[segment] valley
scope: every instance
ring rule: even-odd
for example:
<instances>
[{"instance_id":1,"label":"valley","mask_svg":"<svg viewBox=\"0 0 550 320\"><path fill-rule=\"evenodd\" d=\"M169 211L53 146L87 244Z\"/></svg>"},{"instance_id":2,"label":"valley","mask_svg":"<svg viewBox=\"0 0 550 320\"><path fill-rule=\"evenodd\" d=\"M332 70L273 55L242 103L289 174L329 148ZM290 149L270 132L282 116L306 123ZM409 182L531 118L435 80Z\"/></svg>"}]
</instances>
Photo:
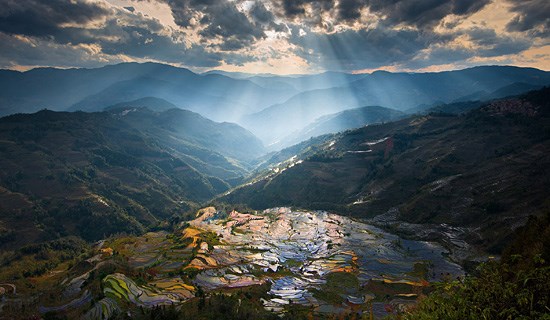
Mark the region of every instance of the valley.
<instances>
[{"instance_id":1,"label":"valley","mask_svg":"<svg viewBox=\"0 0 550 320\"><path fill-rule=\"evenodd\" d=\"M517 98L496 100L464 114L436 112L378 125L371 125L334 135L323 136L279 152L273 155L266 171L248 184L232 189L219 197L218 201L247 205L257 210L279 205L329 210L361 218L417 239L447 242L449 250L456 251L458 260L467 261L468 256L458 252L486 252L498 254L518 226L524 223L530 215L541 215L548 209L548 169L550 163L548 87ZM446 230L456 230L448 236Z\"/></svg>"},{"instance_id":2,"label":"valley","mask_svg":"<svg viewBox=\"0 0 550 320\"><path fill-rule=\"evenodd\" d=\"M543 302L548 291L539 287L547 275L547 251L550 169L550 90L544 86L547 72L502 67L478 68L451 72L417 75L375 73L368 75L323 74L288 78L271 76L236 79L213 73L199 75L171 67L153 64L124 64L95 71L110 79L99 92L81 92L56 109L84 109L89 112L41 110L31 114L17 113L0 118L0 319L128 319L272 319L399 318L430 307L431 299L454 298L473 281L482 281L481 293L515 282L512 297L528 286L528 293L540 292ZM408 86L403 77L420 81L419 90L392 97L396 109L369 103L388 102L369 98L379 80L398 91ZM455 91L449 89L449 76L485 73L484 84L501 75L502 79L476 94L465 82ZM218 89L208 102L190 87L182 94L173 83L196 82L203 90L206 82L229 85ZM183 103L195 100L226 108L213 102L225 98L234 111L230 118L203 104L183 109ZM231 100L244 92L263 101L258 113ZM268 85L277 85L289 95L271 93L281 100L269 102ZM18 75L21 81L35 73L54 73L63 79L65 71L39 70ZM443 91L432 95L427 88L434 80L442 81ZM532 314L543 314L545 303L532 302ZM483 278L487 273L508 279L501 283L492 278ZM221 123L205 117L216 112ZM74 70L84 78L91 71ZM127 72L119 77L111 68ZM462 96L488 100L460 100ZM507 90L519 93L502 98ZM487 298L474 305L494 302Z\"/></svg>"},{"instance_id":3,"label":"valley","mask_svg":"<svg viewBox=\"0 0 550 320\"><path fill-rule=\"evenodd\" d=\"M429 292L430 282L464 276L462 268L445 258L446 250L434 243L406 240L377 228L327 212L294 211L289 208L276 208L248 213L234 211L228 212L209 207L198 211L196 219L184 223L173 232L150 232L138 237L118 237L98 242L90 252L90 256L71 269L49 272L43 276L30 278L36 289L45 290L39 299L38 311L43 314L55 312L71 315L82 313L86 319L108 318L121 310L129 310L131 317L139 317L140 308L175 305L184 308L188 300L197 299L198 291L206 293L223 292L251 287L264 288L259 300L264 309L278 314L295 306L307 307L310 313L324 315L344 313L371 313L377 318L388 314L387 308L402 308L413 303L419 295ZM5 310L19 301L16 295L5 292L3 303ZM47 289L41 286L54 279L61 282L53 288Z\"/></svg>"},{"instance_id":4,"label":"valley","mask_svg":"<svg viewBox=\"0 0 550 320\"><path fill-rule=\"evenodd\" d=\"M0 0L0 320L550 320L550 0L544 0L103 0Z\"/></svg>"}]
</instances>

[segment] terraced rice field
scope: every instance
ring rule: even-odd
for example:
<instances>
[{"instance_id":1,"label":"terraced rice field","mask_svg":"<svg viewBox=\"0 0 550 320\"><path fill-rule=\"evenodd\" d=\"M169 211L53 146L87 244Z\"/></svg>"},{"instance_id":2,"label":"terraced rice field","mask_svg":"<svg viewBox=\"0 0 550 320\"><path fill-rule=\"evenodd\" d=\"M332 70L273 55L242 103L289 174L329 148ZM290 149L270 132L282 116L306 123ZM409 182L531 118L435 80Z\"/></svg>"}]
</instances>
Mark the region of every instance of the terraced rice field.
<instances>
[{"instance_id":1,"label":"terraced rice field","mask_svg":"<svg viewBox=\"0 0 550 320\"><path fill-rule=\"evenodd\" d=\"M179 303L183 301L186 298L175 293L158 292L151 287L139 286L132 280L123 274L115 273L116 274L109 275L103 280L104 284L104 292L107 297L117 300L122 300L133 304L140 307L151 307L159 305L169 305Z\"/></svg>"},{"instance_id":2,"label":"terraced rice field","mask_svg":"<svg viewBox=\"0 0 550 320\"><path fill-rule=\"evenodd\" d=\"M206 293L269 283L268 298L261 301L266 309L282 313L289 304L307 305L322 313L374 311L375 316L380 317L386 315L385 306L411 304L425 290L431 281L462 275L462 269L445 258L446 249L433 243L405 240L370 225L326 212L294 211L288 208L276 208L254 213L222 213L211 207L201 210L197 218L175 233L157 232L138 237L116 239L101 244L112 248L115 255L127 261L130 274L139 275L139 282L120 272L110 274L102 279L105 298L97 302L86 314L87 319L107 319L111 315L130 306L149 308L160 305L181 304L194 297L199 287ZM58 310L83 301L89 301L88 295L79 291L91 271L64 281L65 293L75 300ZM109 263L109 257L97 255L90 259L98 267Z\"/></svg>"},{"instance_id":3,"label":"terraced rice field","mask_svg":"<svg viewBox=\"0 0 550 320\"><path fill-rule=\"evenodd\" d=\"M197 275L194 283L208 289L253 285L267 281L272 283L270 293L273 298L263 302L267 309L280 310L290 303L316 306L318 311L333 312L340 308L368 304L373 299L377 303L403 302L403 298L415 298L430 281L437 280L444 276L457 276L462 274L461 267L444 259L445 249L433 243L405 240L369 225L327 212L294 212L287 208L274 208L257 214L231 213L226 217L219 217L214 209L205 210L201 216L190 223L193 228L205 230L217 234L222 242L193 260L190 265L204 270ZM377 292L368 289L369 283L378 283L385 289ZM393 295L380 296L382 291L392 292Z\"/></svg>"}]
</instances>

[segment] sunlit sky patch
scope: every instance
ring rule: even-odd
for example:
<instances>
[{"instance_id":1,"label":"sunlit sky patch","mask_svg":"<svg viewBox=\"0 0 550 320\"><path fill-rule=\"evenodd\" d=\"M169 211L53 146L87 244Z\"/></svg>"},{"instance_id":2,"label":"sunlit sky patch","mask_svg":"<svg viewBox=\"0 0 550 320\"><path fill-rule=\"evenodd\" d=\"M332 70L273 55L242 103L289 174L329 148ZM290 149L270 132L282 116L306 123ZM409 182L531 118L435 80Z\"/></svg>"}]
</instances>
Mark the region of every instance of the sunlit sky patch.
<instances>
[{"instance_id":1,"label":"sunlit sky patch","mask_svg":"<svg viewBox=\"0 0 550 320\"><path fill-rule=\"evenodd\" d=\"M0 67L21 70L39 66L72 67L93 67L129 61L155 61L189 68L200 72L213 69L253 73L298 74L328 71L367 72L377 70L400 71L438 71L490 64L509 64L550 70L550 0L405 0L401 1L373 0L75 0L4 0L0 10Z\"/></svg>"}]
</instances>

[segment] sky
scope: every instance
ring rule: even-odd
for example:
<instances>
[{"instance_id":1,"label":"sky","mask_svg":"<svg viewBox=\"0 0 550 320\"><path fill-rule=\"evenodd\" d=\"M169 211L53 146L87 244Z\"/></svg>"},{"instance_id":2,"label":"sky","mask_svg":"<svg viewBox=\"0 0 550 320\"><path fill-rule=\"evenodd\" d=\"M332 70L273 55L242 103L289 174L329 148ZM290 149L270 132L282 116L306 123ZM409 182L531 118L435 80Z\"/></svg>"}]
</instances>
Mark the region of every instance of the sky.
<instances>
[{"instance_id":1,"label":"sky","mask_svg":"<svg viewBox=\"0 0 550 320\"><path fill-rule=\"evenodd\" d=\"M263 0L0 0L0 68L18 70L47 66L66 68L75 67L97 67L114 63L154 61L188 68L199 73L213 69L251 73L298 74L338 71L358 73L378 70L420 72L458 69L479 65L515 65L550 70L550 0Z\"/></svg>"}]
</instances>

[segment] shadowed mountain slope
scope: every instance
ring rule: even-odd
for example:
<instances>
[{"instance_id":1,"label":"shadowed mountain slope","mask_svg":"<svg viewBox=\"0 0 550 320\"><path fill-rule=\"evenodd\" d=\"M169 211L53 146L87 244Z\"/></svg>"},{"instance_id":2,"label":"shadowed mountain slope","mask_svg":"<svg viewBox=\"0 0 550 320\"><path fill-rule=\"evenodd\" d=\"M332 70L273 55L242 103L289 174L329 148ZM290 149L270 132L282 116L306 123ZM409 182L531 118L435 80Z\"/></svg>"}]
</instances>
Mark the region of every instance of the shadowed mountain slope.
<instances>
[{"instance_id":1,"label":"shadowed mountain slope","mask_svg":"<svg viewBox=\"0 0 550 320\"><path fill-rule=\"evenodd\" d=\"M283 149L280 147L285 147L290 146L313 137L331 133L336 133L342 131L361 127L367 125L378 123L393 121L405 116L405 114L399 111L387 108L376 106L368 106L364 107L347 110L341 112L320 117L312 123L301 130L291 134L275 145L269 146L273 149Z\"/></svg>"},{"instance_id":2,"label":"shadowed mountain slope","mask_svg":"<svg viewBox=\"0 0 550 320\"><path fill-rule=\"evenodd\" d=\"M239 182L248 171L244 158L251 158L262 153L263 148L257 138L239 126L228 123L216 123L190 111L174 109L159 113L145 108L131 108L98 113L40 111L34 114L18 114L0 119L0 168L0 246L15 247L28 243L47 240L69 235L76 235L88 240L96 240L115 233L140 233L177 213L187 210L195 204L209 199Z\"/></svg>"},{"instance_id":3,"label":"shadowed mountain slope","mask_svg":"<svg viewBox=\"0 0 550 320\"><path fill-rule=\"evenodd\" d=\"M279 162L268 174L222 197L222 201L247 204L255 208L292 205L302 207L333 210L365 218L378 216L381 221L395 220L425 226L415 232L426 237L442 237L425 231L431 226L445 224L460 228L461 239L471 244L497 252L513 229L525 223L528 215L538 214L549 206L550 162L550 89L546 88L515 98L492 101L464 115L434 114L412 117L388 124L374 125L332 136L326 136L316 144L304 143L300 150L293 150L294 157L284 161L274 155L274 162Z\"/></svg>"}]
</instances>

